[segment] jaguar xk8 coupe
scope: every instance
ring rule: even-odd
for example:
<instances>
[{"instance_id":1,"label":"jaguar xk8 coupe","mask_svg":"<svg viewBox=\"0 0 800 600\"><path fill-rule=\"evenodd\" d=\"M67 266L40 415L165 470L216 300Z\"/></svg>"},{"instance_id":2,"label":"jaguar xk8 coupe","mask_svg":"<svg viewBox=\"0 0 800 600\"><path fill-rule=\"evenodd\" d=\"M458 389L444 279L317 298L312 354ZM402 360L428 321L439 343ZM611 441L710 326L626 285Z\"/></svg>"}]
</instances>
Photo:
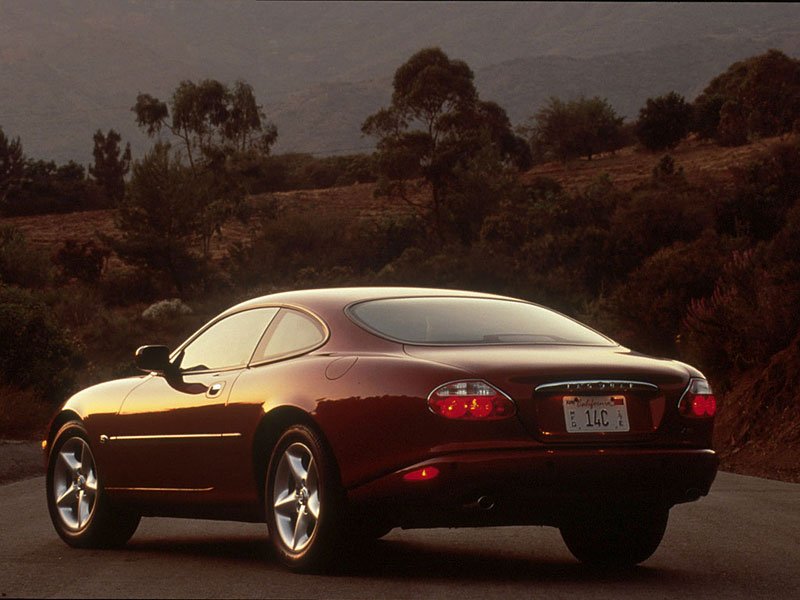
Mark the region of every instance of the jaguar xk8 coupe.
<instances>
[{"instance_id":1,"label":"jaguar xk8 coupe","mask_svg":"<svg viewBox=\"0 0 800 600\"><path fill-rule=\"evenodd\" d=\"M707 495L718 466L711 440L716 401L708 381L697 369L677 361L644 356L559 313L523 300L473 292L412 288L340 288L277 293L241 303L213 319L174 351L162 346L143 346L136 351L136 364L145 374L95 385L72 396L54 417L46 441L48 506L57 533L72 547L122 546L133 535L141 516L177 516L265 522L278 560L296 571L330 567L346 549L396 528L522 525L558 526L568 548L580 561L614 567L634 565L650 557L662 540L671 506Z\"/></svg>"}]
</instances>

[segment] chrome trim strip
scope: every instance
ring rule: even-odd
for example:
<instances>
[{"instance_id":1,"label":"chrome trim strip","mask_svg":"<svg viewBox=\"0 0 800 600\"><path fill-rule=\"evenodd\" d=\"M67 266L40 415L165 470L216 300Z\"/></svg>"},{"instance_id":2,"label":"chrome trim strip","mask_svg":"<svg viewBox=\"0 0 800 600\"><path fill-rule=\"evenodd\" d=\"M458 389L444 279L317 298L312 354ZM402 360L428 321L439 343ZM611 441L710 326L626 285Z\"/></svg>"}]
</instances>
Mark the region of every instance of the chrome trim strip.
<instances>
[{"instance_id":1,"label":"chrome trim strip","mask_svg":"<svg viewBox=\"0 0 800 600\"><path fill-rule=\"evenodd\" d=\"M107 438L110 441L135 441L148 440L169 439L173 440L184 439L201 439L228 438L241 437L243 433L215 433L211 434L175 434L153 435L133 435L111 436Z\"/></svg>"},{"instance_id":2,"label":"chrome trim strip","mask_svg":"<svg viewBox=\"0 0 800 600\"><path fill-rule=\"evenodd\" d=\"M206 492L214 490L214 487L200 488L169 488L147 487L107 487L104 489L111 491L135 491L158 492Z\"/></svg>"},{"instance_id":3,"label":"chrome trim strip","mask_svg":"<svg viewBox=\"0 0 800 600\"><path fill-rule=\"evenodd\" d=\"M534 392L547 391L568 391L572 392L583 391L607 391L611 392L628 391L658 391L659 389L657 385L651 383L639 381L621 380L576 380L542 384L536 387Z\"/></svg>"}]
</instances>

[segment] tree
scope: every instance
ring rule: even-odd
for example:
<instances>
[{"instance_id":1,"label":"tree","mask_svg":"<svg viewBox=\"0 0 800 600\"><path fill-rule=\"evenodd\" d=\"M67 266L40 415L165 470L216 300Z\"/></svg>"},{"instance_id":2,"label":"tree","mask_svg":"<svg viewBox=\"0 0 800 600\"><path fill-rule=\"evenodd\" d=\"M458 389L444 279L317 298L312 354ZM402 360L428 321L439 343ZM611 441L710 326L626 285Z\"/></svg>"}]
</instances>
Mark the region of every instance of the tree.
<instances>
[{"instance_id":1,"label":"tree","mask_svg":"<svg viewBox=\"0 0 800 600\"><path fill-rule=\"evenodd\" d=\"M26 161L19 137L12 139L7 138L0 127L0 206L3 206L10 194L20 186L23 181Z\"/></svg>"},{"instance_id":2,"label":"tree","mask_svg":"<svg viewBox=\"0 0 800 600\"><path fill-rule=\"evenodd\" d=\"M277 139L277 130L274 125L266 121L261 106L257 104L252 87L244 81L237 81L232 89L216 80L206 79L196 84L189 80L182 81L173 93L168 107L166 103L148 94L139 94L132 110L136 115L136 121L151 137L166 129L180 140L192 170L196 171L198 161L217 161L220 156L250 149L266 154Z\"/></svg>"},{"instance_id":3,"label":"tree","mask_svg":"<svg viewBox=\"0 0 800 600\"><path fill-rule=\"evenodd\" d=\"M532 123L524 129L531 135L531 145L536 156L541 159L556 159L566 164L569 160L585 155L589 161L597 153L615 150L625 145L622 128L623 118L617 116L607 100L596 97L589 99L583 97L566 103L552 96L546 105L536 112Z\"/></svg>"},{"instance_id":4,"label":"tree","mask_svg":"<svg viewBox=\"0 0 800 600\"><path fill-rule=\"evenodd\" d=\"M192 251L193 241L197 238L203 213L197 209L198 196L194 178L190 169L180 163L167 144L157 144L141 161L134 162L128 194L120 205L115 218L117 227L122 233L122 239L108 238L104 239L122 259L137 266L149 268L166 275L181 296L196 276L201 257Z\"/></svg>"},{"instance_id":5,"label":"tree","mask_svg":"<svg viewBox=\"0 0 800 600\"><path fill-rule=\"evenodd\" d=\"M777 50L773 49L765 53L733 64L723 73L714 78L694 102L695 113L701 116L695 126L698 133L706 137L713 137L722 145L740 145L755 137L779 135L793 131L800 114L800 60L794 59Z\"/></svg>"},{"instance_id":6,"label":"tree","mask_svg":"<svg viewBox=\"0 0 800 600\"><path fill-rule=\"evenodd\" d=\"M648 98L644 107L640 108L639 117L636 126L636 135L642 145L649 150L656 151L675 147L688 134L692 124L692 106L685 101L684 97L674 92L654 98Z\"/></svg>"},{"instance_id":7,"label":"tree","mask_svg":"<svg viewBox=\"0 0 800 600\"><path fill-rule=\"evenodd\" d=\"M212 237L220 233L222 224L236 211L244 197L244 189L235 172L243 163L242 158L267 155L277 136L277 128L265 120L264 113L256 102L252 87L243 81L238 81L232 89L216 80L206 79L196 84L188 80L182 81L173 93L169 105L148 94L139 94L133 109L137 122L151 137L166 129L177 137L189 164L192 188L195 194L192 205L198 217L195 222L203 256L209 257Z\"/></svg>"},{"instance_id":8,"label":"tree","mask_svg":"<svg viewBox=\"0 0 800 600\"><path fill-rule=\"evenodd\" d=\"M435 232L441 239L448 227L453 227L451 193L456 184L459 171L488 146L492 146L497 162L496 170L512 166L523 166L530 161L523 141L514 135L505 111L495 103L480 101L473 81L474 75L467 64L459 60L451 60L440 48L427 48L416 53L397 69L394 76L391 105L368 117L362 125L362 133L378 138L376 160L379 176L378 193L397 196L423 214L432 213ZM430 188L430 198L415 197L413 181L423 178Z\"/></svg>"},{"instance_id":9,"label":"tree","mask_svg":"<svg viewBox=\"0 0 800 600\"><path fill-rule=\"evenodd\" d=\"M120 148L121 136L111 128L105 136L99 128L93 136L94 146L93 151L94 165L89 167L89 172L104 190L111 205L116 205L121 201L124 195L124 178L130 170L131 155L130 144L126 144L125 150L120 154Z\"/></svg>"}]
</instances>

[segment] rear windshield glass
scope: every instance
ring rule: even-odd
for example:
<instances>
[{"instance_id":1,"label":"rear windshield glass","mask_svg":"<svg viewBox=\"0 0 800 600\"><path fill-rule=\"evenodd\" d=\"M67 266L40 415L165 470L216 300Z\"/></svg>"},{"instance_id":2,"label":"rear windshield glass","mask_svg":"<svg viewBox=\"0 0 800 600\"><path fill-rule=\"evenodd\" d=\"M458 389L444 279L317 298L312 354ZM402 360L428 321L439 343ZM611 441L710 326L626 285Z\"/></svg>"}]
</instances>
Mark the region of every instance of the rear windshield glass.
<instances>
[{"instance_id":1,"label":"rear windshield glass","mask_svg":"<svg viewBox=\"0 0 800 600\"><path fill-rule=\"evenodd\" d=\"M543 307L522 302L480 298L458 297L418 297L367 301L350 306L349 313L357 323L382 336L406 343L426 345L431 344L547 344L616 345L611 340L569 318Z\"/></svg>"}]
</instances>

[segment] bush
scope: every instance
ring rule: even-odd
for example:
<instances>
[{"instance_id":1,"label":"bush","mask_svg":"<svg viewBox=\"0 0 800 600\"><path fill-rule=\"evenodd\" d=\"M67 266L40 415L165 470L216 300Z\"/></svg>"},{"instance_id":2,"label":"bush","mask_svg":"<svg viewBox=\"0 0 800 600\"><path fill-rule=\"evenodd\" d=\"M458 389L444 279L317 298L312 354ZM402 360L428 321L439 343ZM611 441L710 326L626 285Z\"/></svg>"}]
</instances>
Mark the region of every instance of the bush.
<instances>
[{"instance_id":1,"label":"bush","mask_svg":"<svg viewBox=\"0 0 800 600\"><path fill-rule=\"evenodd\" d=\"M693 242L679 242L658 250L638 267L620 284L613 291L605 302L605 308L611 312L617 325L613 334L617 339L642 351L676 357L679 349L676 343L679 335L681 323L691 300L708 296L712 293L718 273L725 256L724 242L710 229Z\"/></svg>"},{"instance_id":2,"label":"bush","mask_svg":"<svg viewBox=\"0 0 800 600\"><path fill-rule=\"evenodd\" d=\"M155 321L171 319L184 315L192 314L192 311L190 307L177 298L162 300L151 305L144 310L141 315L143 319Z\"/></svg>"},{"instance_id":3,"label":"bush","mask_svg":"<svg viewBox=\"0 0 800 600\"><path fill-rule=\"evenodd\" d=\"M0 225L0 283L12 284L27 287L40 287L49 282L50 278L49 262L44 254L37 249L30 247L23 233L14 227L6 225Z\"/></svg>"},{"instance_id":4,"label":"bush","mask_svg":"<svg viewBox=\"0 0 800 600\"><path fill-rule=\"evenodd\" d=\"M99 279L111 253L109 249L101 246L92 239L82 243L74 239L67 239L54 256L53 262L60 268L62 277L67 280L72 278L87 282L95 282Z\"/></svg>"},{"instance_id":5,"label":"bush","mask_svg":"<svg viewBox=\"0 0 800 600\"><path fill-rule=\"evenodd\" d=\"M756 240L766 240L771 238L782 226L791 207L800 200L800 145L784 143L774 146L765 155L743 168L734 170L735 192L718 207L716 218L717 228L721 233L746 237Z\"/></svg>"},{"instance_id":6,"label":"bush","mask_svg":"<svg viewBox=\"0 0 800 600\"><path fill-rule=\"evenodd\" d=\"M724 381L735 373L766 364L770 357L787 346L800 327L800 315L796 309L800 300L800 285L795 281L785 281L774 276L762 253L751 249L734 253L724 266L711 295L691 302L683 326L686 334L688 354L700 365Z\"/></svg>"},{"instance_id":7,"label":"bush","mask_svg":"<svg viewBox=\"0 0 800 600\"><path fill-rule=\"evenodd\" d=\"M692 122L692 107L685 101L684 97L674 92L655 98L648 98L645 105L640 111L636 127L637 138L644 147L651 151L656 151L675 147L689 132Z\"/></svg>"},{"instance_id":8,"label":"bush","mask_svg":"<svg viewBox=\"0 0 800 600\"><path fill-rule=\"evenodd\" d=\"M81 347L68 331L55 321L51 310L39 295L18 288L2 286L0 290L0 375L4 380L13 382L21 388L32 388L48 401L57 402L64 399L72 389L76 368L82 364Z\"/></svg>"},{"instance_id":9,"label":"bush","mask_svg":"<svg viewBox=\"0 0 800 600\"><path fill-rule=\"evenodd\" d=\"M328 271L333 280L341 283L342 271L330 271L337 267L346 267L355 276L378 270L421 239L423 230L419 225L416 217L388 217L371 221L363 220L351 221L342 216L297 212L290 212L274 218L268 217L262 220L260 232L249 245L237 244L230 250L228 260L233 281L241 285L252 286L261 284L282 285L306 285L309 280L308 272L301 277L299 273L305 269L312 269L320 276Z\"/></svg>"}]
</instances>

